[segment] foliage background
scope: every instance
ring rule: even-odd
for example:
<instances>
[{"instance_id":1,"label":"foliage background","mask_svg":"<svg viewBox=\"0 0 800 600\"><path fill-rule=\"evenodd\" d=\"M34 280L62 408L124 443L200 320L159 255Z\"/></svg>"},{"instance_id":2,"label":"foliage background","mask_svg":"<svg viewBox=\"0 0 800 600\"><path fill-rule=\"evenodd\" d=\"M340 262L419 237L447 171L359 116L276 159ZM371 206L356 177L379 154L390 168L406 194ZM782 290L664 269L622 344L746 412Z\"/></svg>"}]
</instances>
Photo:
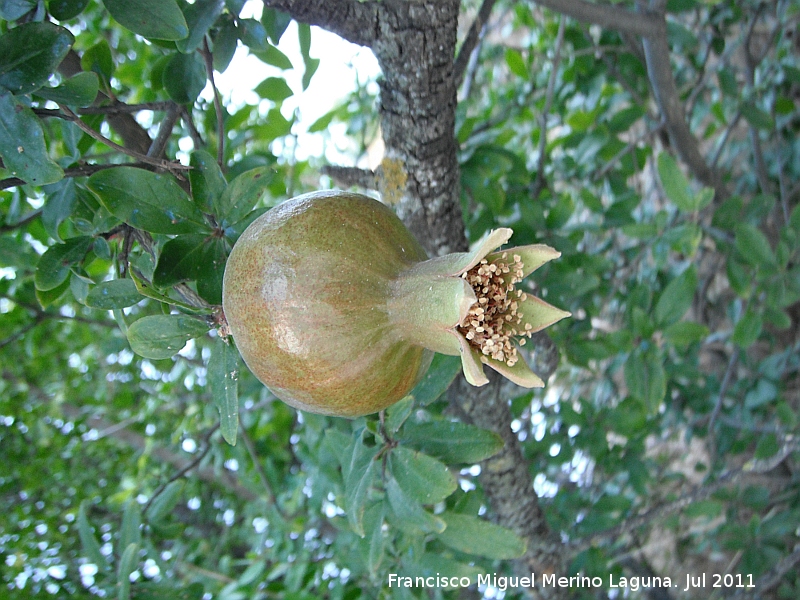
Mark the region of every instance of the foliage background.
<instances>
[{"instance_id":1,"label":"foliage background","mask_svg":"<svg viewBox=\"0 0 800 600\"><path fill-rule=\"evenodd\" d=\"M440 358L426 381L387 415L388 441L374 417L349 421L298 413L274 399L245 369L236 382L237 356L217 335L220 276L231 244L253 216L297 193L337 183L379 190L419 232L413 201L423 184L386 114L402 61L384 37L374 46L385 71L380 100L366 85L318 122L306 123L280 109L297 91L276 74L256 86L261 102L236 108L198 96L240 44L277 70L301 70L306 87L316 72L307 22L320 23L364 44L371 41L314 2L267 2L260 19L239 18L243 1L169 1L7 0L0 2L0 151L4 166L0 199L0 447L0 570L4 597L234 598L517 597L519 589L388 589L388 574L467 576L551 568L561 574L674 577L715 573L754 587L628 591L630 598L715 597L797 598L800 522L797 452L800 274L798 5L792 1L671 0L665 4L488 1L454 3L461 19L448 21L457 53L435 55L457 104L438 106L436 116L452 110L458 165L447 165L459 228L433 252L464 234L472 241L500 224L515 229L514 244L548 243L563 254L536 276L536 292L575 315L538 340L535 364L551 381L541 392L489 385L509 420L493 433L482 430L458 379L452 362ZM346 125L353 169L297 158L293 141L304 130L325 134L338 123ZM353 17L439 9L423 2L339 2L327 4ZM525 503L496 486L497 463L482 462L503 444L525 495ZM291 17L297 17L302 64L294 64L275 47ZM391 159L374 172L362 168L383 127ZM543 597L603 598L621 591L604 589L533 591Z\"/></svg>"}]
</instances>

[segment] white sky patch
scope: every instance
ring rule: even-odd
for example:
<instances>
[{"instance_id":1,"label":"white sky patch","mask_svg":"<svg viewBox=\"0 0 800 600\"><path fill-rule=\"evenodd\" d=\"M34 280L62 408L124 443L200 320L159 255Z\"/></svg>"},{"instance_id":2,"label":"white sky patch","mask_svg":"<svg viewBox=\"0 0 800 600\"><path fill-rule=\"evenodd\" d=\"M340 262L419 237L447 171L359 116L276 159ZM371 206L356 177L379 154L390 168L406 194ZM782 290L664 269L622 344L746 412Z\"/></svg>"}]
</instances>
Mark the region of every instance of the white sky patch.
<instances>
[{"instance_id":1,"label":"white sky patch","mask_svg":"<svg viewBox=\"0 0 800 600\"><path fill-rule=\"evenodd\" d=\"M295 68L285 71L264 63L256 57L249 54L248 49L240 44L231 63L224 73L215 73L215 82L225 102L234 107L240 107L246 104L257 106L262 99L252 90L267 77L283 77L295 94L282 103L281 112L288 120L297 112L300 122L295 125L294 132L298 137L298 159L323 153L322 135L306 133L308 127L341 103L357 86L375 78L380 71L376 58L370 49L353 44L326 30L312 26L310 56L321 60L307 90L302 91L302 79L305 69L299 46L296 22L291 22L281 39L278 47L291 61ZM260 0L249 0L241 14L242 18L260 18L263 4ZM213 97L211 89L208 85L201 96L210 101Z\"/></svg>"}]
</instances>

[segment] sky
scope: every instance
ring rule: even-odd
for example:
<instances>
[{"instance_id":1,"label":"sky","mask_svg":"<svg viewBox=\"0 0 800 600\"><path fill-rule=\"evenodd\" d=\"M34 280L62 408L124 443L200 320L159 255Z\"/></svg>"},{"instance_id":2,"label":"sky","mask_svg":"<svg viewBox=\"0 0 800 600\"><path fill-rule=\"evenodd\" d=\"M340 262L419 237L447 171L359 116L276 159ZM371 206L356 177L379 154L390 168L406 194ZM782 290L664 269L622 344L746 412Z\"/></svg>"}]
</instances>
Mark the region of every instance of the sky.
<instances>
[{"instance_id":1,"label":"sky","mask_svg":"<svg viewBox=\"0 0 800 600\"><path fill-rule=\"evenodd\" d=\"M299 158L323 153L322 136L304 133L308 126L335 107L355 88L359 77L362 83L374 79L379 72L379 66L370 49L352 44L333 34L317 27L312 27L310 56L322 60L307 90L302 91L303 62L299 47L296 24L292 21L277 46L295 65L295 69L284 71L266 64L248 53L247 49L240 44L231 64L225 72L215 74L215 82L224 99L229 99L233 105L258 104L260 99L253 89L267 77L283 77L296 94L284 102L280 112L289 119L297 108L301 121L297 126ZM249 0L241 14L242 18L260 18L263 4L260 0ZM203 93L211 100L211 91L208 87Z\"/></svg>"}]
</instances>

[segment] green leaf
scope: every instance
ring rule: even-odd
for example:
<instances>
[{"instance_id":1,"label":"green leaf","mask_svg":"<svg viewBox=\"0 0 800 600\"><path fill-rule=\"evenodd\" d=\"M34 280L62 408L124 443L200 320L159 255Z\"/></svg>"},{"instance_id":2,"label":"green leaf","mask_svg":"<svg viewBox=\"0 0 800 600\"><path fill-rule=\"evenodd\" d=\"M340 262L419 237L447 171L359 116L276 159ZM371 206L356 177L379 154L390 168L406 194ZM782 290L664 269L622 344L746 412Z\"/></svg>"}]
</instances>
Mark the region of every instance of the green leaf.
<instances>
[{"instance_id":1,"label":"green leaf","mask_svg":"<svg viewBox=\"0 0 800 600\"><path fill-rule=\"evenodd\" d=\"M761 332L763 323L762 316L750 307L748 308L735 325L732 337L732 341L738 346L745 349L752 345L758 338Z\"/></svg>"},{"instance_id":2,"label":"green leaf","mask_svg":"<svg viewBox=\"0 0 800 600\"><path fill-rule=\"evenodd\" d=\"M715 518L722 514L724 506L721 502L714 500L701 500L697 501L694 501L683 509L684 516L691 518L703 517L710 518Z\"/></svg>"},{"instance_id":3,"label":"green leaf","mask_svg":"<svg viewBox=\"0 0 800 600\"><path fill-rule=\"evenodd\" d=\"M51 101L63 104L79 107L87 106L93 103L99 90L99 80L96 73L86 71L77 74L63 82L59 86L50 88L46 87L42 87L36 91L36 95Z\"/></svg>"},{"instance_id":4,"label":"green leaf","mask_svg":"<svg viewBox=\"0 0 800 600\"><path fill-rule=\"evenodd\" d=\"M740 92L740 85L737 83L735 71L729 67L721 68L717 73L717 77L720 88L724 94L732 98L737 98Z\"/></svg>"},{"instance_id":5,"label":"green leaf","mask_svg":"<svg viewBox=\"0 0 800 600\"><path fill-rule=\"evenodd\" d=\"M191 314L209 314L214 310L210 307L202 307L194 306L182 301L178 300L158 291L148 282L138 276L135 270L131 270L130 275L135 285L138 292L143 296L154 299L167 305L171 305L181 309L184 312Z\"/></svg>"},{"instance_id":6,"label":"green leaf","mask_svg":"<svg viewBox=\"0 0 800 600\"><path fill-rule=\"evenodd\" d=\"M666 377L660 352L654 346L645 344L632 351L624 367L624 374L629 393L644 404L650 414L654 414L657 410L666 393Z\"/></svg>"},{"instance_id":7,"label":"green leaf","mask_svg":"<svg viewBox=\"0 0 800 600\"><path fill-rule=\"evenodd\" d=\"M51 237L60 242L62 241L58 231L60 225L64 221L71 215L77 199L75 179L69 178L47 186L44 189L46 201L42 211L42 222L47 232Z\"/></svg>"},{"instance_id":8,"label":"green leaf","mask_svg":"<svg viewBox=\"0 0 800 600\"><path fill-rule=\"evenodd\" d=\"M386 482L387 497L393 512L405 528L418 530L428 533L440 533L445 530L446 524L442 519L428 512L422 507L421 503L405 494L402 488L394 477L390 477Z\"/></svg>"},{"instance_id":9,"label":"green leaf","mask_svg":"<svg viewBox=\"0 0 800 600\"><path fill-rule=\"evenodd\" d=\"M187 37L189 30L183 14L175 0L103 0L104 5L114 19L125 28L146 38L175 41Z\"/></svg>"},{"instance_id":10,"label":"green leaf","mask_svg":"<svg viewBox=\"0 0 800 600\"><path fill-rule=\"evenodd\" d=\"M135 499L131 499L126 502L121 523L119 543L119 547L126 548L131 544L140 545L142 537L141 534L141 513L139 505Z\"/></svg>"},{"instance_id":11,"label":"green leaf","mask_svg":"<svg viewBox=\"0 0 800 600\"><path fill-rule=\"evenodd\" d=\"M425 454L402 447L393 448L389 457L389 470L407 495L422 504L436 504L451 495L457 489L457 483L455 478L448 468L441 462Z\"/></svg>"},{"instance_id":12,"label":"green leaf","mask_svg":"<svg viewBox=\"0 0 800 600\"><path fill-rule=\"evenodd\" d=\"M477 565L465 564L444 556L442 552L425 552L415 556L416 560L409 565L409 572L415 576L430 577L445 575L450 578L455 577L459 578L465 577L476 583L479 575L485 575L485 569Z\"/></svg>"},{"instance_id":13,"label":"green leaf","mask_svg":"<svg viewBox=\"0 0 800 600\"><path fill-rule=\"evenodd\" d=\"M111 80L115 67L109 44L104 38L84 52L81 58L81 65L84 70L93 72L102 77L106 83Z\"/></svg>"},{"instance_id":14,"label":"green leaf","mask_svg":"<svg viewBox=\"0 0 800 600\"><path fill-rule=\"evenodd\" d=\"M407 395L399 401L387 408L386 413L385 425L386 431L391 434L395 434L411 414L415 403L413 397Z\"/></svg>"},{"instance_id":15,"label":"green leaf","mask_svg":"<svg viewBox=\"0 0 800 600\"><path fill-rule=\"evenodd\" d=\"M460 358L456 356L451 356L439 354L435 354L433 360L429 369L423 378L412 390L409 394L422 406L427 406L439 398L449 387L454 379L462 370Z\"/></svg>"},{"instance_id":16,"label":"green leaf","mask_svg":"<svg viewBox=\"0 0 800 600\"><path fill-rule=\"evenodd\" d=\"M504 560L519 558L525 553L526 546L525 541L508 529L473 516L462 514L445 512L441 516L446 523L446 529L436 537L444 544L461 552L493 559Z\"/></svg>"},{"instance_id":17,"label":"green leaf","mask_svg":"<svg viewBox=\"0 0 800 600\"><path fill-rule=\"evenodd\" d=\"M678 347L685 347L689 345L700 341L706 338L709 334L709 330L706 326L690 321L679 321L664 329L664 337L671 343Z\"/></svg>"},{"instance_id":18,"label":"green leaf","mask_svg":"<svg viewBox=\"0 0 800 600\"><path fill-rule=\"evenodd\" d=\"M418 423L407 421L400 431L398 437L401 442L435 457L448 464L475 464L492 456L501 450L504 444L501 437L493 432L460 422L443 420Z\"/></svg>"},{"instance_id":19,"label":"green leaf","mask_svg":"<svg viewBox=\"0 0 800 600\"><path fill-rule=\"evenodd\" d=\"M697 286L697 275L695 266L691 265L678 276L671 280L662 293L655 307L654 316L657 324L662 327L672 324L679 320L691 306Z\"/></svg>"},{"instance_id":20,"label":"green leaf","mask_svg":"<svg viewBox=\"0 0 800 600\"><path fill-rule=\"evenodd\" d=\"M8 91L0 91L0 155L6 168L13 175L32 185L42 185L56 182L63 178L63 170L49 158L42 128L40 122L31 109L22 104Z\"/></svg>"},{"instance_id":21,"label":"green leaf","mask_svg":"<svg viewBox=\"0 0 800 600\"><path fill-rule=\"evenodd\" d=\"M697 210L697 206L693 195L690 189L689 183L673 157L665 152L658 155L657 166L660 180L666 196L681 210L687 212L691 212Z\"/></svg>"},{"instance_id":22,"label":"green leaf","mask_svg":"<svg viewBox=\"0 0 800 600\"><path fill-rule=\"evenodd\" d=\"M207 151L200 149L193 152L190 159L191 169L188 173L193 200L207 213L212 213L227 185L227 181L220 167L216 161Z\"/></svg>"},{"instance_id":23,"label":"green leaf","mask_svg":"<svg viewBox=\"0 0 800 600\"><path fill-rule=\"evenodd\" d=\"M133 351L143 357L151 359L163 359L170 358L181 350L189 339L197 338L208 332L210 328L205 322L188 316L180 315L151 315L139 319L130 325L127 332L128 340Z\"/></svg>"},{"instance_id":24,"label":"green leaf","mask_svg":"<svg viewBox=\"0 0 800 600\"><path fill-rule=\"evenodd\" d=\"M50 0L48 3L48 9L52 17L60 21L63 21L71 19L79 15L88 5L90 0Z\"/></svg>"},{"instance_id":25,"label":"green leaf","mask_svg":"<svg viewBox=\"0 0 800 600\"><path fill-rule=\"evenodd\" d=\"M753 102L743 102L740 108L742 115L748 122L752 126L758 129L766 130L770 130L775 127L775 123L772 117L765 111L758 107Z\"/></svg>"},{"instance_id":26,"label":"green leaf","mask_svg":"<svg viewBox=\"0 0 800 600\"><path fill-rule=\"evenodd\" d=\"M130 576L136 568L138 561L138 554L139 548L137 544L132 543L125 548L120 559L117 572L118 600L130 600Z\"/></svg>"},{"instance_id":27,"label":"green leaf","mask_svg":"<svg viewBox=\"0 0 800 600\"><path fill-rule=\"evenodd\" d=\"M365 524L367 532L369 545L368 544L367 565L370 573L376 573L380 566L384 557L386 542L388 537L384 531L384 527L385 503L381 502L374 505L365 511Z\"/></svg>"},{"instance_id":28,"label":"green leaf","mask_svg":"<svg viewBox=\"0 0 800 600\"><path fill-rule=\"evenodd\" d=\"M224 0L197 0L192 4L183 4L183 14L189 30L188 36L178 41L175 45L181 53L190 53L197 49L210 29L214 24L224 8Z\"/></svg>"},{"instance_id":29,"label":"green leaf","mask_svg":"<svg viewBox=\"0 0 800 600\"><path fill-rule=\"evenodd\" d=\"M175 52L166 64L162 76L163 87L172 100L179 104L193 104L205 86L207 77L205 65L201 57L197 53L185 54Z\"/></svg>"},{"instance_id":30,"label":"green leaf","mask_svg":"<svg viewBox=\"0 0 800 600\"><path fill-rule=\"evenodd\" d=\"M364 538L363 518L367 497L367 493L375 480L377 462L374 460L379 450L378 446L368 447L363 443L363 429L356 432L345 456L346 461L342 465L345 499L345 509L349 523L354 532Z\"/></svg>"},{"instance_id":31,"label":"green leaf","mask_svg":"<svg viewBox=\"0 0 800 600\"><path fill-rule=\"evenodd\" d=\"M308 133L314 133L324 131L330 124L337 115L339 108L335 108L319 118L313 123L308 127Z\"/></svg>"},{"instance_id":32,"label":"green leaf","mask_svg":"<svg viewBox=\"0 0 800 600\"><path fill-rule=\"evenodd\" d=\"M186 234L174 238L166 242L161 251L153 276L153 284L162 289L187 280L196 280L206 266L207 251L210 241L208 236L204 234Z\"/></svg>"},{"instance_id":33,"label":"green leaf","mask_svg":"<svg viewBox=\"0 0 800 600\"><path fill-rule=\"evenodd\" d=\"M158 523L164 520L176 507L185 484L184 480L177 480L169 483L152 501L145 514L150 523Z\"/></svg>"},{"instance_id":34,"label":"green leaf","mask_svg":"<svg viewBox=\"0 0 800 600\"><path fill-rule=\"evenodd\" d=\"M238 20L239 37L244 44L254 51L265 51L269 46L267 39L267 34L265 28L258 20L251 18L247 18Z\"/></svg>"},{"instance_id":35,"label":"green leaf","mask_svg":"<svg viewBox=\"0 0 800 600\"><path fill-rule=\"evenodd\" d=\"M505 52L505 61L511 71L517 76L527 80L530 76L529 72L524 59L519 51L509 47Z\"/></svg>"},{"instance_id":36,"label":"green leaf","mask_svg":"<svg viewBox=\"0 0 800 600\"><path fill-rule=\"evenodd\" d=\"M302 88L304 92L310 84L311 80L313 76L316 72L318 68L320 63L320 59L316 58L308 57L304 57L305 69L302 79Z\"/></svg>"},{"instance_id":37,"label":"green leaf","mask_svg":"<svg viewBox=\"0 0 800 600\"><path fill-rule=\"evenodd\" d=\"M141 301L143 297L138 291L135 284L131 279L126 278L124 279L118 279L102 282L91 289L86 298L86 305L92 308L107 310L120 309L134 305Z\"/></svg>"},{"instance_id":38,"label":"green leaf","mask_svg":"<svg viewBox=\"0 0 800 600\"><path fill-rule=\"evenodd\" d=\"M56 302L70 287L70 278L66 278L61 284L49 290L44 290L36 289L35 294L37 300L42 308L47 308Z\"/></svg>"},{"instance_id":39,"label":"green leaf","mask_svg":"<svg viewBox=\"0 0 800 600\"><path fill-rule=\"evenodd\" d=\"M0 18L9 21L14 21L36 9L37 4L37 0L3 0L0 4Z\"/></svg>"},{"instance_id":40,"label":"green leaf","mask_svg":"<svg viewBox=\"0 0 800 600\"><path fill-rule=\"evenodd\" d=\"M34 280L37 289L43 291L54 290L67 280L72 266L82 260L93 243L93 239L87 235L68 239L65 243L52 245L40 258L36 270Z\"/></svg>"},{"instance_id":41,"label":"green leaf","mask_svg":"<svg viewBox=\"0 0 800 600\"><path fill-rule=\"evenodd\" d=\"M281 11L264 7L261 20L272 43L277 45L292 19L291 15Z\"/></svg>"},{"instance_id":42,"label":"green leaf","mask_svg":"<svg viewBox=\"0 0 800 600\"><path fill-rule=\"evenodd\" d=\"M86 512L89 500L85 500L80 504L77 519L78 532L83 551L90 562L94 563L101 569L108 569L109 565L105 557L101 551L100 545L93 533Z\"/></svg>"},{"instance_id":43,"label":"green leaf","mask_svg":"<svg viewBox=\"0 0 800 600\"><path fill-rule=\"evenodd\" d=\"M227 243L224 239L213 237L206 246L205 259L205 268L201 270L197 277L197 290L200 296L210 304L215 305L221 305L222 301L222 285L227 257L230 249Z\"/></svg>"},{"instance_id":44,"label":"green leaf","mask_svg":"<svg viewBox=\"0 0 800 600\"><path fill-rule=\"evenodd\" d=\"M769 242L766 236L756 227L747 223L741 223L735 227L735 246L742 256L749 264L758 266L759 265L770 266L776 264L776 259Z\"/></svg>"},{"instance_id":45,"label":"green leaf","mask_svg":"<svg viewBox=\"0 0 800 600\"><path fill-rule=\"evenodd\" d=\"M247 215L266 195L275 176L275 170L270 166L252 168L236 177L227 187L222 194L216 207L215 213L219 220L225 227L235 224Z\"/></svg>"},{"instance_id":46,"label":"green leaf","mask_svg":"<svg viewBox=\"0 0 800 600\"><path fill-rule=\"evenodd\" d=\"M701 210L711 204L715 196L715 192L713 188L709 187L703 187L695 194L694 198L694 202L697 210Z\"/></svg>"},{"instance_id":47,"label":"green leaf","mask_svg":"<svg viewBox=\"0 0 800 600\"><path fill-rule=\"evenodd\" d=\"M293 91L286 82L285 78L277 77L268 77L256 86L254 90L261 97L277 103L280 103L293 95Z\"/></svg>"},{"instance_id":48,"label":"green leaf","mask_svg":"<svg viewBox=\"0 0 800 600\"><path fill-rule=\"evenodd\" d=\"M238 45L238 32L234 22L231 20L225 20L223 24L213 36L213 65L214 69L221 73L225 71L229 65L234 55Z\"/></svg>"},{"instance_id":49,"label":"green leaf","mask_svg":"<svg viewBox=\"0 0 800 600\"><path fill-rule=\"evenodd\" d=\"M263 123L252 128L252 130L258 137L262 141L269 141L287 135L291 132L292 120L287 120L277 107L269 110Z\"/></svg>"},{"instance_id":50,"label":"green leaf","mask_svg":"<svg viewBox=\"0 0 800 600\"><path fill-rule=\"evenodd\" d=\"M220 414L220 430L224 439L231 445L235 447L238 428L238 394L239 354L233 343L220 340L214 347L208 365L208 380L213 400Z\"/></svg>"},{"instance_id":51,"label":"green leaf","mask_svg":"<svg viewBox=\"0 0 800 600\"><path fill-rule=\"evenodd\" d=\"M781 448L776 435L773 433L765 433L758 440L754 454L754 458L758 460L766 459L773 456L779 452Z\"/></svg>"},{"instance_id":52,"label":"green leaf","mask_svg":"<svg viewBox=\"0 0 800 600\"><path fill-rule=\"evenodd\" d=\"M15 94L28 94L43 86L61 63L74 43L74 37L67 29L48 22L29 22L18 26L8 31L0 37L0 86Z\"/></svg>"},{"instance_id":53,"label":"green leaf","mask_svg":"<svg viewBox=\"0 0 800 600\"><path fill-rule=\"evenodd\" d=\"M196 232L198 228L207 230L203 215L191 201L183 190L170 175L158 174L133 167L122 166L97 172L88 179L88 187L96 193L105 207L115 216L133 227L153 233L176 234Z\"/></svg>"},{"instance_id":54,"label":"green leaf","mask_svg":"<svg viewBox=\"0 0 800 600\"><path fill-rule=\"evenodd\" d=\"M264 50L256 51L253 53L261 60L267 64L274 66L282 70L292 69L293 65L288 57L276 47L268 44Z\"/></svg>"}]
</instances>

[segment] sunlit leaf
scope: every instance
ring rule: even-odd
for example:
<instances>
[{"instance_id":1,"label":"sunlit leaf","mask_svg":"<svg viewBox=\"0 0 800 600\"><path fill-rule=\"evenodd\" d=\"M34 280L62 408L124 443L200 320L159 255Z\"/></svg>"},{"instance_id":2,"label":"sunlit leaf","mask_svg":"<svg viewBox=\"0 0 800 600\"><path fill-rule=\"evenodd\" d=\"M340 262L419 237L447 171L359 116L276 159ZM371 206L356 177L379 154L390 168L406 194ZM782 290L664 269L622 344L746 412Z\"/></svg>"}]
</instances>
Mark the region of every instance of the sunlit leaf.
<instances>
[{"instance_id":1,"label":"sunlit leaf","mask_svg":"<svg viewBox=\"0 0 800 600\"><path fill-rule=\"evenodd\" d=\"M86 299L86 305L92 308L108 310L125 308L134 305L144 298L138 291L135 284L131 279L126 278L124 279L117 279L99 283L90 290Z\"/></svg>"},{"instance_id":2,"label":"sunlit leaf","mask_svg":"<svg viewBox=\"0 0 800 600\"><path fill-rule=\"evenodd\" d=\"M187 37L189 30L183 15L175 0L103 0L104 5L114 19L125 28L146 38L166 40L179 40Z\"/></svg>"},{"instance_id":3,"label":"sunlit leaf","mask_svg":"<svg viewBox=\"0 0 800 600\"><path fill-rule=\"evenodd\" d=\"M154 233L180 234L197 232L198 226L206 227L203 215L170 175L158 174L132 167L122 166L94 173L88 180L89 188L97 194L103 204L112 214L133 227Z\"/></svg>"},{"instance_id":4,"label":"sunlit leaf","mask_svg":"<svg viewBox=\"0 0 800 600\"><path fill-rule=\"evenodd\" d=\"M457 484L454 476L444 464L435 459L420 452L416 452L402 446L393 449L389 457L389 469L405 493L422 504L435 504L445 499L456 490Z\"/></svg>"},{"instance_id":5,"label":"sunlit leaf","mask_svg":"<svg viewBox=\"0 0 800 600\"><path fill-rule=\"evenodd\" d=\"M205 322L192 317L180 315L153 315L140 318L128 327L127 336L132 350L144 358L157 359L169 358L179 352L189 340L204 335L211 328Z\"/></svg>"},{"instance_id":6,"label":"sunlit leaf","mask_svg":"<svg viewBox=\"0 0 800 600\"><path fill-rule=\"evenodd\" d=\"M208 380L214 402L220 414L220 430L223 437L229 444L235 445L238 431L238 389L239 367L239 353L231 342L220 341L214 345L208 365Z\"/></svg>"},{"instance_id":7,"label":"sunlit leaf","mask_svg":"<svg viewBox=\"0 0 800 600\"><path fill-rule=\"evenodd\" d=\"M526 546L525 541L509 530L500 526L469 515L445 512L441 515L447 526L437 537L444 544L462 552L494 559L504 560L518 558L524 554Z\"/></svg>"}]
</instances>

